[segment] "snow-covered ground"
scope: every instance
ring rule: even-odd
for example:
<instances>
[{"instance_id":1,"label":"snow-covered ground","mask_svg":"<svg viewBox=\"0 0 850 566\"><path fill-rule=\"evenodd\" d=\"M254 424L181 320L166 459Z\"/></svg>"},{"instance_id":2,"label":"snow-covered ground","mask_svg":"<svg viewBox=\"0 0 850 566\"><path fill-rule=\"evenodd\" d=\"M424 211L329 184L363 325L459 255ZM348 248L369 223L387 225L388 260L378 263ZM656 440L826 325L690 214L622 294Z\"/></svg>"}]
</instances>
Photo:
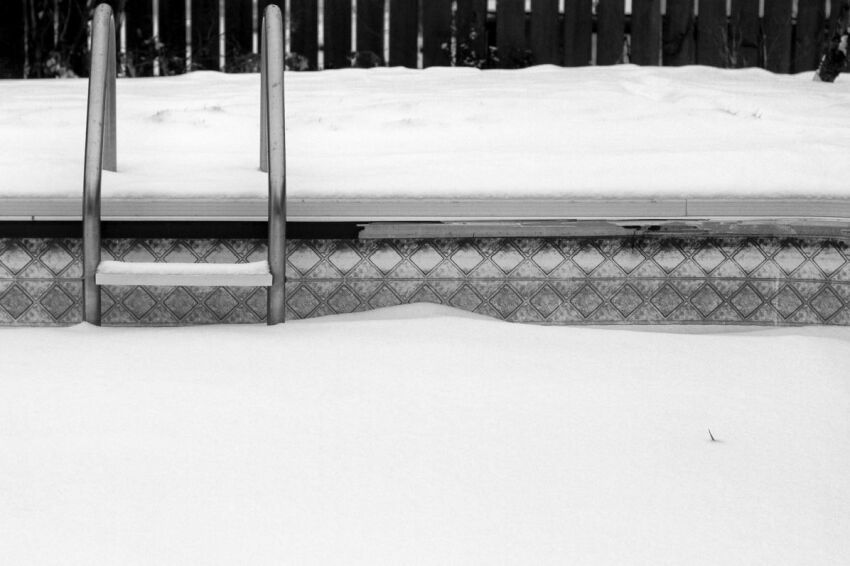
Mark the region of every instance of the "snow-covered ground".
<instances>
[{"instance_id":1,"label":"snow-covered ground","mask_svg":"<svg viewBox=\"0 0 850 566\"><path fill-rule=\"evenodd\" d=\"M845 565L850 563L850 333L845 329L795 329L699 334L514 325L438 307L417 305L270 327L229 326L170 329L107 328L0 329L0 555L4 564L459 564Z\"/></svg>"},{"instance_id":2,"label":"snow-covered ground","mask_svg":"<svg viewBox=\"0 0 850 566\"><path fill-rule=\"evenodd\" d=\"M701 67L665 68L623 66L570 69L543 66L520 71L487 71L439 68L422 71L398 69L349 70L286 74L288 193L290 198L333 197L660 197L847 197L850 163L850 82L813 83L811 73L785 77L754 69L732 71ZM104 174L104 197L266 197L267 184L258 166L259 76L202 73L170 78L120 80L118 84L119 174ZM0 197L80 197L82 182L86 84L84 80L0 81Z\"/></svg>"}]
</instances>

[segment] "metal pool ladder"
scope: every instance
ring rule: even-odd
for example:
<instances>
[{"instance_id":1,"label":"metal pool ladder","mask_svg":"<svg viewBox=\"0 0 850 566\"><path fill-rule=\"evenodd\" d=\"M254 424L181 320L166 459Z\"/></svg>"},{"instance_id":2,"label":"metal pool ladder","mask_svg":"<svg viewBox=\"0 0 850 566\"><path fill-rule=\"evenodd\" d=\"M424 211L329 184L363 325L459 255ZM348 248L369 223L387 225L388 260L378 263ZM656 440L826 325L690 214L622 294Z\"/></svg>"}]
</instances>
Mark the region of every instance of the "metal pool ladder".
<instances>
[{"instance_id":1,"label":"metal pool ladder","mask_svg":"<svg viewBox=\"0 0 850 566\"><path fill-rule=\"evenodd\" d=\"M100 326L101 314L100 285L227 286L263 286L268 288L267 319L269 325L285 322L285 287L284 283L286 214L285 151L283 74L284 62L284 42L282 13L273 3L264 12L261 54L261 122L260 169L269 174L268 261L245 264L141 263L101 261L101 186L102 170L117 172L116 113L116 60L114 16L110 5L100 4L94 13L86 133L83 203L84 320Z\"/></svg>"}]
</instances>

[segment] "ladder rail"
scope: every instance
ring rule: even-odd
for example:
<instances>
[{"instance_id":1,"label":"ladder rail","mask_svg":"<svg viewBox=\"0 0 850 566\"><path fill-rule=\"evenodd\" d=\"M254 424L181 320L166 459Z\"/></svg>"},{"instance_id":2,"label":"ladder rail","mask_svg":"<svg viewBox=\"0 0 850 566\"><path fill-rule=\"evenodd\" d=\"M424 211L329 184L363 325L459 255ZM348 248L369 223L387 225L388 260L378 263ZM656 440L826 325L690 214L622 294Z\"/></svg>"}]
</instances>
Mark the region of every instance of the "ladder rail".
<instances>
[{"instance_id":1,"label":"ladder rail","mask_svg":"<svg viewBox=\"0 0 850 566\"><path fill-rule=\"evenodd\" d=\"M264 12L261 27L262 35L260 45L260 72L261 78L260 101L260 152L259 159L260 163L259 167L262 172L269 173L269 142L268 135L269 131L268 114L268 97L267 46L267 34L265 29L266 23L266 16ZM273 6L269 5L267 10Z\"/></svg>"},{"instance_id":2,"label":"ladder rail","mask_svg":"<svg viewBox=\"0 0 850 566\"><path fill-rule=\"evenodd\" d=\"M95 280L97 268L101 258L101 192L102 170L117 171L116 84L116 69L115 28L113 13L110 5L100 4L94 12L92 29L91 71L89 79L84 172L83 207L83 314L84 321L100 326L101 312L100 292Z\"/></svg>"},{"instance_id":3,"label":"ladder rail","mask_svg":"<svg viewBox=\"0 0 850 566\"><path fill-rule=\"evenodd\" d=\"M84 321L97 325L101 324L101 304L97 273L101 260L101 192L102 170L117 171L115 23L111 6L102 3L95 10L92 28L92 53L88 95L83 198L83 255ZM272 4L266 8L263 20L263 38L261 53L261 169L268 172L268 260L271 282L267 290L267 321L269 325L285 322L286 171L285 157L284 86L283 78L284 62L283 16L278 6Z\"/></svg>"},{"instance_id":4,"label":"ladder rail","mask_svg":"<svg viewBox=\"0 0 850 566\"><path fill-rule=\"evenodd\" d=\"M261 169L269 173L268 239L268 261L272 277L272 284L268 289L267 323L273 325L285 321L285 264L286 226L286 187L284 81L284 41L282 12L277 5L271 4L265 10L263 22L263 37L261 53Z\"/></svg>"}]
</instances>

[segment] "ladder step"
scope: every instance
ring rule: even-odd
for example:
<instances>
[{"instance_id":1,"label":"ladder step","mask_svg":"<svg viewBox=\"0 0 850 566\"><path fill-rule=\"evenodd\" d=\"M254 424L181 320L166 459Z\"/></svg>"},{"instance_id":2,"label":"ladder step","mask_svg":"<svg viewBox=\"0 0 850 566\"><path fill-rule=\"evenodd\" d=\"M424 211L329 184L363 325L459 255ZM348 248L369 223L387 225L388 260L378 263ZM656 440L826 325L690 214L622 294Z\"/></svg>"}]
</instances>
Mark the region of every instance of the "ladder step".
<instances>
[{"instance_id":1,"label":"ladder step","mask_svg":"<svg viewBox=\"0 0 850 566\"><path fill-rule=\"evenodd\" d=\"M235 264L207 263L156 263L109 261L102 261L98 266L95 279L97 285L127 286L138 285L171 286L230 286L253 287L271 286L273 278L267 261Z\"/></svg>"}]
</instances>

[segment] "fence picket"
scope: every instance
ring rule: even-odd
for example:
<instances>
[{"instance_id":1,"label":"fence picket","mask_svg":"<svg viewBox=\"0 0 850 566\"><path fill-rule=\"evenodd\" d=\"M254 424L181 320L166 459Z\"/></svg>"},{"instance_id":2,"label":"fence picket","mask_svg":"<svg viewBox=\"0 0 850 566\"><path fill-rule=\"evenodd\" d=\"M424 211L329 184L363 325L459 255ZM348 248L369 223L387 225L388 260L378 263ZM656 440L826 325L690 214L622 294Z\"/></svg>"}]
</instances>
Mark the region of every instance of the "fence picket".
<instances>
[{"instance_id":1,"label":"fence picket","mask_svg":"<svg viewBox=\"0 0 850 566\"><path fill-rule=\"evenodd\" d=\"M423 67L438 66L446 66L450 64L450 51L452 35L452 0L429 0L423 3L422 13L423 41Z\"/></svg>"},{"instance_id":2,"label":"fence picket","mask_svg":"<svg viewBox=\"0 0 850 566\"><path fill-rule=\"evenodd\" d=\"M561 59L559 45L559 27L558 0L531 0L531 30L530 37L532 58L535 64L558 64Z\"/></svg>"},{"instance_id":3,"label":"fence picket","mask_svg":"<svg viewBox=\"0 0 850 566\"><path fill-rule=\"evenodd\" d=\"M19 1L12 2L0 2L0 79L7 78L22 78L24 71L24 49L23 4Z\"/></svg>"},{"instance_id":4,"label":"fence picket","mask_svg":"<svg viewBox=\"0 0 850 566\"><path fill-rule=\"evenodd\" d=\"M525 18L524 0L499 0L497 4L497 28L496 35L499 63L502 68L514 68L523 66L526 61Z\"/></svg>"},{"instance_id":5,"label":"fence picket","mask_svg":"<svg viewBox=\"0 0 850 566\"><path fill-rule=\"evenodd\" d=\"M764 48L765 66L769 71L784 73L790 72L791 65L792 19L792 0L772 0L764 4Z\"/></svg>"},{"instance_id":6,"label":"fence picket","mask_svg":"<svg viewBox=\"0 0 850 566\"><path fill-rule=\"evenodd\" d=\"M610 65L622 62L625 36L625 23L624 4L623 0L599 0L597 7L597 65Z\"/></svg>"},{"instance_id":7,"label":"fence picket","mask_svg":"<svg viewBox=\"0 0 850 566\"><path fill-rule=\"evenodd\" d=\"M324 37L323 41L324 53L324 69L335 69L350 67L349 56L352 50L351 32L352 14L351 0L326 0L324 6Z\"/></svg>"},{"instance_id":8,"label":"fence picket","mask_svg":"<svg viewBox=\"0 0 850 566\"><path fill-rule=\"evenodd\" d=\"M825 3L821 0L798 0L798 12L794 48L794 63L793 68L794 72L799 72L813 70L817 68L824 38L825 22Z\"/></svg>"},{"instance_id":9,"label":"fence picket","mask_svg":"<svg viewBox=\"0 0 850 566\"><path fill-rule=\"evenodd\" d=\"M630 62L640 65L659 65L661 50L661 5L660 0L633 0L632 7L631 30L631 43Z\"/></svg>"},{"instance_id":10,"label":"fence picket","mask_svg":"<svg viewBox=\"0 0 850 566\"><path fill-rule=\"evenodd\" d=\"M229 0L226 4L225 16L226 28L226 65L233 70L242 70L251 66L247 59L253 51L253 35L254 27L252 5L252 0Z\"/></svg>"},{"instance_id":11,"label":"fence picket","mask_svg":"<svg viewBox=\"0 0 850 566\"><path fill-rule=\"evenodd\" d=\"M472 65L480 63L487 58L488 46L487 21L487 0L457 0L456 25L457 35L457 65Z\"/></svg>"},{"instance_id":12,"label":"fence picket","mask_svg":"<svg viewBox=\"0 0 850 566\"><path fill-rule=\"evenodd\" d=\"M310 69L316 69L318 64L318 0L290 0L290 52L299 54L307 58Z\"/></svg>"},{"instance_id":13,"label":"fence picket","mask_svg":"<svg viewBox=\"0 0 850 566\"><path fill-rule=\"evenodd\" d=\"M592 4L593 0L565 0L564 13L564 65L569 67L590 65L592 57L592 33L593 23Z\"/></svg>"},{"instance_id":14,"label":"fence picket","mask_svg":"<svg viewBox=\"0 0 850 566\"><path fill-rule=\"evenodd\" d=\"M695 60L695 44L694 31L695 27L694 16L694 0L667 0L667 12L663 28L663 64L667 66L676 66L693 64Z\"/></svg>"},{"instance_id":15,"label":"fence picket","mask_svg":"<svg viewBox=\"0 0 850 566\"><path fill-rule=\"evenodd\" d=\"M728 67L728 25L725 2L721 0L699 0L697 24L696 60L698 64L719 67Z\"/></svg>"},{"instance_id":16,"label":"fence picket","mask_svg":"<svg viewBox=\"0 0 850 566\"><path fill-rule=\"evenodd\" d=\"M25 39L27 51L29 55L28 77L43 78L46 73L46 63L54 46L53 21L53 6L48 6L45 10L25 9L24 12L28 28L28 33Z\"/></svg>"},{"instance_id":17,"label":"fence picket","mask_svg":"<svg viewBox=\"0 0 850 566\"><path fill-rule=\"evenodd\" d=\"M730 20L730 30L731 36L730 45L730 66L741 68L758 66L761 59L761 28L759 18L759 0L732 0L732 12Z\"/></svg>"},{"instance_id":18,"label":"fence picket","mask_svg":"<svg viewBox=\"0 0 850 566\"><path fill-rule=\"evenodd\" d=\"M219 15L218 11L219 5L218 0L192 0L191 7L192 47L192 64L195 69L217 70L219 66Z\"/></svg>"},{"instance_id":19,"label":"fence picket","mask_svg":"<svg viewBox=\"0 0 850 566\"><path fill-rule=\"evenodd\" d=\"M153 67L154 47L151 43L153 32L152 9L152 0L138 0L124 4L124 13L126 32L126 41L127 51L125 59L125 66L130 76L149 76L153 74Z\"/></svg>"},{"instance_id":20,"label":"fence picket","mask_svg":"<svg viewBox=\"0 0 850 566\"><path fill-rule=\"evenodd\" d=\"M371 52L382 60L383 58L383 34L384 12L384 0L357 0L357 20L356 24L357 34L356 41L357 51L362 52Z\"/></svg>"},{"instance_id":21,"label":"fence picket","mask_svg":"<svg viewBox=\"0 0 850 566\"><path fill-rule=\"evenodd\" d=\"M389 66L403 66L415 69L418 65L418 44L417 40L418 32L418 0L390 0L390 25Z\"/></svg>"},{"instance_id":22,"label":"fence picket","mask_svg":"<svg viewBox=\"0 0 850 566\"><path fill-rule=\"evenodd\" d=\"M260 15L269 3L289 8L290 51L306 57L310 68L318 68L323 53L323 69L351 67L351 51L372 52L356 58L359 65L373 64L389 56L388 64L417 67L420 61L425 67L450 64L512 68L535 64L592 65L593 29L596 25L596 64L607 65L623 62L626 31L630 31L629 61L640 65L680 65L696 63L721 67L765 66L775 72L814 70L845 0L829 0L833 11L828 23L823 0L666 0L666 14L659 13L665 0L631 0L631 16L624 14L628 0L480 0L356 0L356 38L352 38L353 0L324 0L324 14L319 14L320 0L160 0L158 48L153 40L153 0L100 0L114 7L117 23L126 22L126 68L129 75L151 75L156 62L165 76L186 71L186 53L191 49L193 68L247 71L256 68L254 48L259 25L254 18L254 1ZM86 73L86 20L90 0L54 0L45 11L31 14L24 9L27 0L0 2L0 77L16 77L25 74L25 57L33 61L30 76L52 76L62 70L45 64L54 49L54 12L60 19L58 28L63 62L79 74ZM389 44L384 46L385 6L389 6ZM219 6L224 5L226 27L221 38ZM793 2L798 6L796 20L792 19ZM758 15L761 1L765 6L763 19ZM488 5L495 5L496 14L488 14ZM192 14L185 14L186 4L192 5ZM319 21L323 21L323 35L318 32ZM186 37L189 19L192 32Z\"/></svg>"},{"instance_id":23,"label":"fence picket","mask_svg":"<svg viewBox=\"0 0 850 566\"><path fill-rule=\"evenodd\" d=\"M160 59L161 74L166 75L176 74L184 72L185 68L186 38L186 18L184 2L167 2L160 2L159 23L160 39L164 45L165 56Z\"/></svg>"},{"instance_id":24,"label":"fence picket","mask_svg":"<svg viewBox=\"0 0 850 566\"><path fill-rule=\"evenodd\" d=\"M75 74L83 76L88 75L88 40L87 25L89 13L88 0L59 0L57 4L59 19L59 42L68 57L65 62Z\"/></svg>"},{"instance_id":25,"label":"fence picket","mask_svg":"<svg viewBox=\"0 0 850 566\"><path fill-rule=\"evenodd\" d=\"M844 3L844 0L830 0L829 33L829 39L837 32L840 33L841 17L842 7Z\"/></svg>"}]
</instances>

